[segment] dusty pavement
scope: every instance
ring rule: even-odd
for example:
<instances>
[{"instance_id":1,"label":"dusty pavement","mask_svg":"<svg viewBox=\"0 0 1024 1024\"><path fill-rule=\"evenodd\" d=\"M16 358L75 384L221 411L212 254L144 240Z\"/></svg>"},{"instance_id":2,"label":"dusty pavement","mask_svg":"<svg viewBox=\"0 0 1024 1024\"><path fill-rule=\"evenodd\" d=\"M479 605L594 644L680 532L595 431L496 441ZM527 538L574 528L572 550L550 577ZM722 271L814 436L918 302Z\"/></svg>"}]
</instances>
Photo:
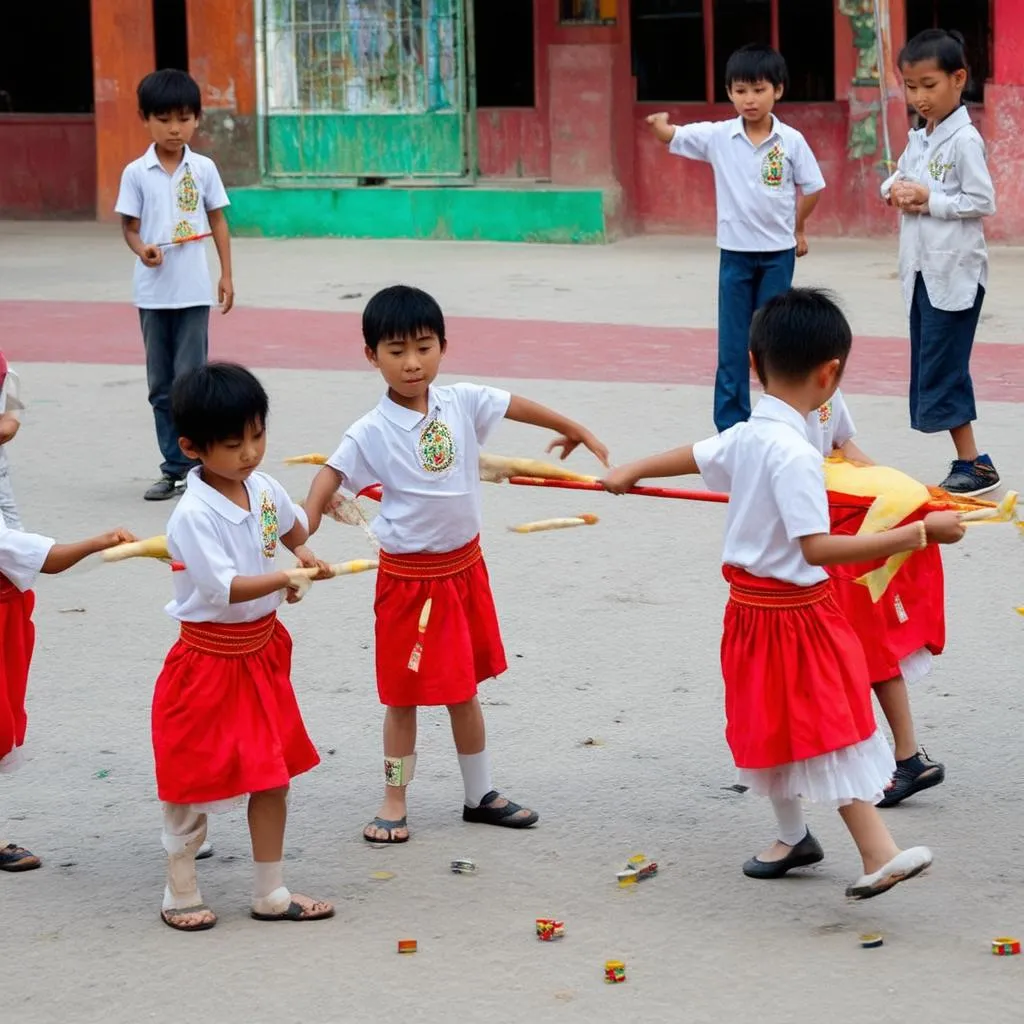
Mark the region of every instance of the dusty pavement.
<instances>
[{"instance_id":1,"label":"dusty pavement","mask_svg":"<svg viewBox=\"0 0 1024 1024\"><path fill-rule=\"evenodd\" d=\"M738 865L771 836L769 807L725 788L734 780L724 740L717 649L724 589L718 572L721 506L487 486L484 537L512 668L482 690L498 784L543 813L539 828L522 834L462 825L460 779L443 713L424 713L407 847L373 850L359 836L380 795L379 709L372 680L372 578L333 580L283 615L296 640L295 685L323 764L295 784L286 867L291 887L338 901L335 920L301 927L258 924L245 916L250 874L243 816L214 819L215 858L200 866L204 894L222 918L213 932L179 936L158 923L163 867L148 732L150 689L174 630L161 610L169 591L166 568L150 562L86 566L40 585L26 768L0 780L0 830L45 857L44 871L0 878L0 916L6 937L0 992L3 1017L29 1023L198 1019L209 1022L490 1021L782 1022L828 1018L845 1023L909 1019L968 1024L1014 1013L1024 961L991 956L990 938L1024 933L1020 856L1023 621L1012 610L1024 602L1024 546L1011 528L979 530L947 555L949 651L912 695L922 741L949 769L946 784L886 814L899 841L931 844L937 857L931 873L865 905L846 905L841 891L858 870L854 851L835 814L810 812L829 857L819 868L777 884L745 880ZM26 523L67 540L122 523L141 535L161 532L169 509L139 500L157 462L142 370L136 360L47 362L60 347L23 328L30 313L73 338L83 304L125 302L130 260L109 228L0 224L0 344L20 365L32 412L10 452ZM236 244L239 301L300 321L304 310L339 313L337 345L356 345L351 314L377 286L400 278L436 290L452 315L549 321L552 338L566 322L695 328L694 344L714 325L714 260L708 243L663 237L598 250L445 244L241 241ZM609 382L574 380L572 349L559 348L545 376L490 378L593 424L619 460L708 433L710 390L668 367L663 383L633 383L626 360ZM379 382L367 371L318 369L298 342L260 371L274 403L267 467L301 495L309 470L279 467L284 455L332 446L346 423L375 402ZM799 275L839 290L859 335L900 339L904 327L890 244L818 243ZM945 444L908 431L903 402L880 389L850 398L866 450L929 481L944 470ZM981 340L1018 372L1021 252L997 249ZM1021 407L1000 400L997 375L981 411L982 438L1011 484L1019 484ZM512 522L585 511L602 516L595 528L525 537L506 532ZM615 888L616 867L638 849L660 861L661 875L629 892ZM332 560L366 553L359 532L327 523L316 547ZM498 453L539 455L544 436L505 424L488 447ZM532 932L536 916L565 919L564 941L540 945ZM601 965L611 957L627 961L627 984L604 986ZM479 864L476 878L450 875L447 862L466 855ZM110 331L132 330L130 310L111 306ZM231 342L230 316L215 324L214 350ZM881 931L884 948L862 951L857 936ZM397 938L417 938L416 956L396 956ZM449 377L461 369L454 345Z\"/></svg>"}]
</instances>

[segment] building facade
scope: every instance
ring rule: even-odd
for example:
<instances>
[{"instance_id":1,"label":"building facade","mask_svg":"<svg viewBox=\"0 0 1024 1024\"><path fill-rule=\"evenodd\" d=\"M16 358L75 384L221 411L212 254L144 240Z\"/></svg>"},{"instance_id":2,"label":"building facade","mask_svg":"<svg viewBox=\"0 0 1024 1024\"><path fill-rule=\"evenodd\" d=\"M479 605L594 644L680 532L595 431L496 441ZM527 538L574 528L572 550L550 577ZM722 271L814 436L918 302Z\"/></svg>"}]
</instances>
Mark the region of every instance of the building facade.
<instances>
[{"instance_id":1,"label":"building facade","mask_svg":"<svg viewBox=\"0 0 1024 1024\"><path fill-rule=\"evenodd\" d=\"M1024 4L1017 0L231 0L66 0L64 21L20 6L13 18L14 58L0 67L0 216L111 218L121 168L147 144L135 107L135 84L156 66L187 66L203 87L205 110L197 146L217 159L230 189L235 230L270 235L324 235L592 242L634 232L713 233L714 195L709 168L669 157L643 125L646 114L665 109L676 123L730 117L722 73L729 52L748 41L772 42L790 63L791 87L776 113L806 135L830 184L813 221L817 235L874 235L893 231L894 215L878 201L878 184L904 145L909 120L893 58L908 35L935 24L964 32L973 71L967 99L987 145L1000 206L989 236L1024 242L1024 158L1016 141L1024 108ZM42 38L53 56L47 67L37 62Z\"/></svg>"}]
</instances>

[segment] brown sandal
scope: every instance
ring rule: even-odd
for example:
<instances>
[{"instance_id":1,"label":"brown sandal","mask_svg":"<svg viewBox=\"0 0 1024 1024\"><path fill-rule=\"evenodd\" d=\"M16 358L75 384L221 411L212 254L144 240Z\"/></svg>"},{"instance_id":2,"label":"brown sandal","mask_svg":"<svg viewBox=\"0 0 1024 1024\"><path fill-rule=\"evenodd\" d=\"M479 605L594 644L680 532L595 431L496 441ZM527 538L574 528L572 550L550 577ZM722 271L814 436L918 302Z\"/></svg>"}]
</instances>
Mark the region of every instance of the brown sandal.
<instances>
[{"instance_id":1,"label":"brown sandal","mask_svg":"<svg viewBox=\"0 0 1024 1024\"><path fill-rule=\"evenodd\" d=\"M23 872L37 869L41 867L41 860L26 849L12 843L0 848L0 870L8 872Z\"/></svg>"},{"instance_id":2,"label":"brown sandal","mask_svg":"<svg viewBox=\"0 0 1024 1024\"><path fill-rule=\"evenodd\" d=\"M333 917L335 913L333 905L325 901L316 900L299 894L293 894L293 898L287 908L280 913L266 914L251 910L251 917L256 920L263 921L297 921L301 922L327 919ZM304 906L295 900L294 896L311 901L309 906ZM313 909L319 906L324 909L319 910Z\"/></svg>"},{"instance_id":3,"label":"brown sandal","mask_svg":"<svg viewBox=\"0 0 1024 1024\"><path fill-rule=\"evenodd\" d=\"M217 924L217 917L206 904L202 903L186 908L169 908L161 910L160 915L162 921L171 928L180 931L193 932L211 929ZM196 923L187 923L182 920L185 916L206 912L213 918Z\"/></svg>"}]
</instances>

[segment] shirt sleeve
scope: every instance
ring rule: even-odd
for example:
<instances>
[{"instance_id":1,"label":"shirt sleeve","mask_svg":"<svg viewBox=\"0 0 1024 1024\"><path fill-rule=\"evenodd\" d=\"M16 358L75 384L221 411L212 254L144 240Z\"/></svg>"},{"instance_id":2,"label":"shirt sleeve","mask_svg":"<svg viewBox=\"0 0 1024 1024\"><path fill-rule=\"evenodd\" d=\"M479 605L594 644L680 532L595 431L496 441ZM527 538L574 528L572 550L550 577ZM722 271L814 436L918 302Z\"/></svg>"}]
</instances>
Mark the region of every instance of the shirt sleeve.
<instances>
[{"instance_id":1,"label":"shirt sleeve","mask_svg":"<svg viewBox=\"0 0 1024 1024\"><path fill-rule=\"evenodd\" d=\"M674 135L668 146L670 153L690 159L706 162L710 162L710 145L718 122L704 121L675 127Z\"/></svg>"},{"instance_id":2,"label":"shirt sleeve","mask_svg":"<svg viewBox=\"0 0 1024 1024\"><path fill-rule=\"evenodd\" d=\"M856 429L854 421L842 395L837 391L833 397L832 413L834 422L833 431L833 448L840 448L856 436Z\"/></svg>"},{"instance_id":3,"label":"shirt sleeve","mask_svg":"<svg viewBox=\"0 0 1024 1024\"><path fill-rule=\"evenodd\" d=\"M954 150L956 169L960 182L960 192L947 193L937 189L932 190L929 197L929 214L938 219L964 219L985 217L995 213L995 195L993 183L987 165L983 140L975 133L971 133L962 140L958 138Z\"/></svg>"},{"instance_id":4,"label":"shirt sleeve","mask_svg":"<svg viewBox=\"0 0 1024 1024\"><path fill-rule=\"evenodd\" d=\"M352 493L357 494L370 485L381 482L368 462L358 444L351 434L347 433L343 438L337 450L328 460L326 464L342 475L345 487Z\"/></svg>"},{"instance_id":5,"label":"shirt sleeve","mask_svg":"<svg viewBox=\"0 0 1024 1024\"><path fill-rule=\"evenodd\" d=\"M484 445L496 426L504 419L508 411L511 400L510 392L497 388L470 383L461 383L453 386L453 390L457 393L464 410L468 412L473 421L477 442Z\"/></svg>"},{"instance_id":6,"label":"shirt sleeve","mask_svg":"<svg viewBox=\"0 0 1024 1024\"><path fill-rule=\"evenodd\" d=\"M792 158L794 181L803 194L808 195L816 193L826 188L826 183L814 154L806 140L802 134L797 133L797 141Z\"/></svg>"},{"instance_id":7,"label":"shirt sleeve","mask_svg":"<svg viewBox=\"0 0 1024 1024\"><path fill-rule=\"evenodd\" d=\"M709 489L729 493L731 489L732 476L726 461L728 449L729 431L720 434L699 442L693 446L693 454L702 478Z\"/></svg>"},{"instance_id":8,"label":"shirt sleeve","mask_svg":"<svg viewBox=\"0 0 1024 1024\"><path fill-rule=\"evenodd\" d=\"M55 542L52 538L11 529L7 527L0 515L0 572L5 576L21 591L26 591L33 586Z\"/></svg>"},{"instance_id":9,"label":"shirt sleeve","mask_svg":"<svg viewBox=\"0 0 1024 1024\"><path fill-rule=\"evenodd\" d=\"M0 394L0 413L9 414L20 421L22 412L25 408L22 395L19 375L9 367Z\"/></svg>"},{"instance_id":10,"label":"shirt sleeve","mask_svg":"<svg viewBox=\"0 0 1024 1024\"><path fill-rule=\"evenodd\" d=\"M130 164L124 170L122 174L119 192L115 206L115 213L132 218L141 218L143 206L143 197L142 190L138 181L134 166Z\"/></svg>"},{"instance_id":11,"label":"shirt sleeve","mask_svg":"<svg viewBox=\"0 0 1024 1024\"><path fill-rule=\"evenodd\" d=\"M183 515L172 520L168 530L168 548L172 558L185 564L185 571L205 602L217 608L226 608L230 603L230 589L234 578L239 575L237 569L225 548L214 524L211 512L210 516L202 514Z\"/></svg>"},{"instance_id":12,"label":"shirt sleeve","mask_svg":"<svg viewBox=\"0 0 1024 1024\"><path fill-rule=\"evenodd\" d=\"M212 211L229 207L230 201L215 163L211 160L207 165L206 186L204 190L204 206L207 211Z\"/></svg>"},{"instance_id":13,"label":"shirt sleeve","mask_svg":"<svg viewBox=\"0 0 1024 1024\"><path fill-rule=\"evenodd\" d=\"M787 539L793 541L804 537L830 533L831 526L826 488L821 456L816 451L809 449L790 458L771 475L771 484L774 498L787 534Z\"/></svg>"}]
</instances>

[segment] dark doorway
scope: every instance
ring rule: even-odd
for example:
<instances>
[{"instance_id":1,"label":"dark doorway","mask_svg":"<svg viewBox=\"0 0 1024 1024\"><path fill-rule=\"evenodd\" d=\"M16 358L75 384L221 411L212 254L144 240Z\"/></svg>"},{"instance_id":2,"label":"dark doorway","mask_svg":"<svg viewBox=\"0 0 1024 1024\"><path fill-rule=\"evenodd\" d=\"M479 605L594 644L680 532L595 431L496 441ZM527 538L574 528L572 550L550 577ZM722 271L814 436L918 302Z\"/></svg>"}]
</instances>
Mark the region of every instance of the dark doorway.
<instances>
[{"instance_id":1,"label":"dark doorway","mask_svg":"<svg viewBox=\"0 0 1024 1024\"><path fill-rule=\"evenodd\" d=\"M964 36L967 60L970 66L970 74L963 98L979 103L983 101L984 86L991 73L991 39L990 0L907 0L907 39L926 29L939 28L958 31Z\"/></svg>"},{"instance_id":2,"label":"dark doorway","mask_svg":"<svg viewBox=\"0 0 1024 1024\"><path fill-rule=\"evenodd\" d=\"M474 24L473 28L476 80L476 106L483 108L535 107L534 26L534 0L474 0L473 12Z\"/></svg>"},{"instance_id":3,"label":"dark doorway","mask_svg":"<svg viewBox=\"0 0 1024 1024\"><path fill-rule=\"evenodd\" d=\"M155 50L155 69L173 68L188 71L188 52L186 0L152 0Z\"/></svg>"}]
</instances>

